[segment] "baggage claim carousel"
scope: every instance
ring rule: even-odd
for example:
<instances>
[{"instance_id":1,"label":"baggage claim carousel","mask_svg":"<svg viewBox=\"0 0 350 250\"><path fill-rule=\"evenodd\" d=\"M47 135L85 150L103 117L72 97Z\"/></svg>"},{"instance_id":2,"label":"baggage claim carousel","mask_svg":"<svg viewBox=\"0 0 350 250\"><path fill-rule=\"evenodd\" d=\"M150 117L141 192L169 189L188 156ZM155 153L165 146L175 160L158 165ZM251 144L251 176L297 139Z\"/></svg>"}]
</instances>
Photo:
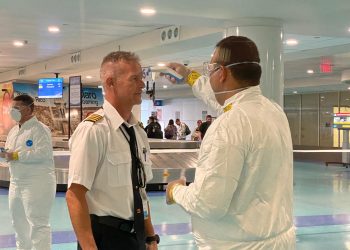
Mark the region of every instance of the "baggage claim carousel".
<instances>
[{"instance_id":1,"label":"baggage claim carousel","mask_svg":"<svg viewBox=\"0 0 350 250\"><path fill-rule=\"evenodd\" d=\"M153 178L147 185L147 190L165 190L165 185L171 181L180 178L181 176L185 176L188 182L193 182L194 178L199 146L199 142L191 141L178 141L154 139L150 139L151 154ZM69 159L70 155L69 154L67 142L62 141L54 142L54 156L57 185L57 191L64 191L67 189L68 175ZM0 162L0 187L8 187L10 178L8 166L6 162Z\"/></svg>"}]
</instances>

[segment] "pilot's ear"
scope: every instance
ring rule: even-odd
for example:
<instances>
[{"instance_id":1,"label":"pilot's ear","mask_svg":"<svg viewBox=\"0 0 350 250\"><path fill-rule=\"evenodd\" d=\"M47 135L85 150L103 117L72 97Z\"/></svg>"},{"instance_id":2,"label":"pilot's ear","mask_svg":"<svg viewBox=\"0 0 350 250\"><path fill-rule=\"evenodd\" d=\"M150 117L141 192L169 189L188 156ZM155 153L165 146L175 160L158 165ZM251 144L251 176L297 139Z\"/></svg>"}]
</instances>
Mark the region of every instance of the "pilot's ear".
<instances>
[{"instance_id":1,"label":"pilot's ear","mask_svg":"<svg viewBox=\"0 0 350 250\"><path fill-rule=\"evenodd\" d=\"M106 79L106 83L107 87L112 87L114 84L113 78L110 78L110 77Z\"/></svg>"}]
</instances>

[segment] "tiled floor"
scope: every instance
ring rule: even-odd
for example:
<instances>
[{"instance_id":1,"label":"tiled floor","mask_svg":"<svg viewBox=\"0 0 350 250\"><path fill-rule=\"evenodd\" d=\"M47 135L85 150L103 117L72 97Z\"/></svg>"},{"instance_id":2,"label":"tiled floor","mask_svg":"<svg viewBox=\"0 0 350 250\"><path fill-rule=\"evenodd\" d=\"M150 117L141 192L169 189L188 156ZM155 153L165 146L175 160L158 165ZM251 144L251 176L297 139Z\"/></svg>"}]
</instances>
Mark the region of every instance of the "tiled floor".
<instances>
[{"instance_id":1,"label":"tiled floor","mask_svg":"<svg viewBox=\"0 0 350 250\"><path fill-rule=\"evenodd\" d=\"M337 250L350 249L350 169L343 168L338 166L331 166L327 168L320 164L295 162L294 210L295 216L295 223L297 227L297 249L304 250L316 249L319 250ZM164 193L150 193L151 199L153 220L156 230L161 237L161 243L158 249L175 250L192 250L196 249L190 230L189 216L176 206L165 206ZM56 201L52 212L51 221L53 232L53 250L71 250L76 249L75 237L70 222L64 197L64 193L57 193ZM7 203L8 194L7 189L0 189L0 250L11 250L15 249L14 234L10 221Z\"/></svg>"}]
</instances>

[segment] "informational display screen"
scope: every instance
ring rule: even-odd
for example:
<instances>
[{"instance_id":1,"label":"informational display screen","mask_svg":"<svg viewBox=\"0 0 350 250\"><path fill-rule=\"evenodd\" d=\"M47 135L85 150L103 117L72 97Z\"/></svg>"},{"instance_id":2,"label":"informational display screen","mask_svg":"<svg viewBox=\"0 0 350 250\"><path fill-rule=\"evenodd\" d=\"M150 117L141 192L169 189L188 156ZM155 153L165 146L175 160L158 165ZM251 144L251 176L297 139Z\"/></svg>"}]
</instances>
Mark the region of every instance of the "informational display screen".
<instances>
[{"instance_id":1,"label":"informational display screen","mask_svg":"<svg viewBox=\"0 0 350 250\"><path fill-rule=\"evenodd\" d=\"M81 76L73 76L69 78L69 88L70 92L69 93L69 97L70 105L71 107L78 106L79 106L80 108L82 99L81 92L82 87L81 80Z\"/></svg>"},{"instance_id":2,"label":"informational display screen","mask_svg":"<svg viewBox=\"0 0 350 250\"><path fill-rule=\"evenodd\" d=\"M38 98L62 98L63 94L63 78L42 78L38 80Z\"/></svg>"},{"instance_id":3,"label":"informational display screen","mask_svg":"<svg viewBox=\"0 0 350 250\"><path fill-rule=\"evenodd\" d=\"M350 113L335 113L333 119L333 128L344 129L350 129Z\"/></svg>"}]
</instances>

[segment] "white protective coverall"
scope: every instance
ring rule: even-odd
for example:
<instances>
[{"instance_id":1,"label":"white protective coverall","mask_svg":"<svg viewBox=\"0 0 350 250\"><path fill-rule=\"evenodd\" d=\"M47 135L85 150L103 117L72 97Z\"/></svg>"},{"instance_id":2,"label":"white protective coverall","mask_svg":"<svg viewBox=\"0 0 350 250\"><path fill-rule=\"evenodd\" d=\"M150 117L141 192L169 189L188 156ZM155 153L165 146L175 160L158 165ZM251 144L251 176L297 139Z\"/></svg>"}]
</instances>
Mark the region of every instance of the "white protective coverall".
<instances>
[{"instance_id":1,"label":"white protective coverall","mask_svg":"<svg viewBox=\"0 0 350 250\"><path fill-rule=\"evenodd\" d=\"M291 136L288 121L281 107L267 99L261 93L260 86L254 86L237 93L226 101L224 107L232 102L232 108L218 117L209 128L200 148L194 183L187 186L175 186L173 193L174 200L188 212L191 216L194 237L200 250L218 249L223 250L235 249L246 250L290 250L295 249L295 233L293 223L293 157ZM208 78L200 77L192 87L195 95L204 98L214 96L204 91L213 91L205 85L210 84ZM208 99L204 102L210 103Z\"/></svg>"},{"instance_id":2,"label":"white protective coverall","mask_svg":"<svg viewBox=\"0 0 350 250\"><path fill-rule=\"evenodd\" d=\"M54 200L56 188L56 178L54 169L53 152L50 129L34 117L27 121L19 128L19 125L14 126L9 132L5 146L8 151L18 151L18 160L10 161L10 177L9 200L9 206L13 224L16 234L16 241L17 249L47 250L51 249L51 232L49 222L49 216Z\"/></svg>"}]
</instances>

